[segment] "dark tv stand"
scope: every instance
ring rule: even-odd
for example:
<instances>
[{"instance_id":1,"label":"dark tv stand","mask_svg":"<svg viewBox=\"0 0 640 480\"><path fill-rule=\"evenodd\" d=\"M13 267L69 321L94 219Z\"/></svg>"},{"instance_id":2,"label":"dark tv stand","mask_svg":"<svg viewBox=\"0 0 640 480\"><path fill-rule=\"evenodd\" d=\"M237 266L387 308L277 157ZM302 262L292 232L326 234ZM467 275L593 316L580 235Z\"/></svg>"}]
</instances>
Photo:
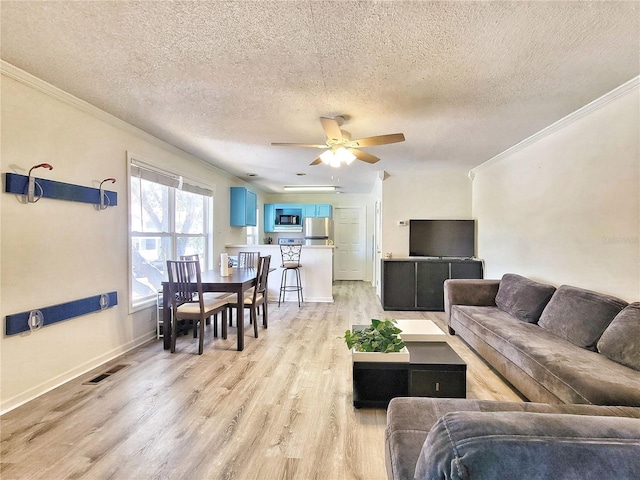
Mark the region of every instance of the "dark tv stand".
<instances>
[{"instance_id":1,"label":"dark tv stand","mask_svg":"<svg viewBox=\"0 0 640 480\"><path fill-rule=\"evenodd\" d=\"M444 280L458 278L479 279L483 278L483 261L476 259L468 259L456 257L407 257L407 258L382 259L381 276L382 281L381 296L381 302L384 310L411 310L444 311Z\"/></svg>"}]
</instances>

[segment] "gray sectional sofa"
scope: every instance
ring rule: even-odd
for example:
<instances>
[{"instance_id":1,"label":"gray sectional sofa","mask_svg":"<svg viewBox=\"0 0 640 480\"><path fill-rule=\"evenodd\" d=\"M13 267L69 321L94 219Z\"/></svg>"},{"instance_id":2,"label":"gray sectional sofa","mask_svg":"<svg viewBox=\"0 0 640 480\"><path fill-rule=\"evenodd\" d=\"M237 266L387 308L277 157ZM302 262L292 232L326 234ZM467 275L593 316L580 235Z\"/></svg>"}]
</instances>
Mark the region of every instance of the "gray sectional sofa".
<instances>
[{"instance_id":1,"label":"gray sectional sofa","mask_svg":"<svg viewBox=\"0 0 640 480\"><path fill-rule=\"evenodd\" d=\"M450 333L458 335L532 403L498 402L457 399L394 398L388 406L386 437L387 471L390 479L481 479L504 478L535 479L640 479L640 303L629 304L618 298L570 286L553 287L513 274L507 274L500 280L446 280L445 285L445 313Z\"/></svg>"},{"instance_id":2,"label":"gray sectional sofa","mask_svg":"<svg viewBox=\"0 0 640 480\"><path fill-rule=\"evenodd\" d=\"M514 274L505 274L501 280L446 280L445 285L445 313L450 332L459 336L530 401L549 403L613 405L640 406L640 303L629 304L618 298L571 286L562 286L557 289Z\"/></svg>"}]
</instances>

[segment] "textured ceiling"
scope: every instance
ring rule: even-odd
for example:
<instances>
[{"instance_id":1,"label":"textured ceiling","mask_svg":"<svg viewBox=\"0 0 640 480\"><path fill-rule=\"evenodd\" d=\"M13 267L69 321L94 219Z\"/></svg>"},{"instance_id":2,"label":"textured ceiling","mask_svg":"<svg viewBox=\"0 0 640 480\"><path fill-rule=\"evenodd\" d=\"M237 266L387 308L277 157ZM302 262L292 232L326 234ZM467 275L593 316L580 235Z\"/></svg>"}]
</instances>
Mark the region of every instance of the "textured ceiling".
<instances>
[{"instance_id":1,"label":"textured ceiling","mask_svg":"<svg viewBox=\"0 0 640 480\"><path fill-rule=\"evenodd\" d=\"M6 61L162 139L268 191L278 192L286 184L339 184L346 193L370 192L376 172L425 171L443 166L474 167L621 84L640 74L640 4L636 2L539 1L527 2L325 1L210 1L188 2L150 1L1 1L1 58ZM345 128L356 138L403 131L407 142L365 149L383 160L372 166L359 161L338 170L322 165L310 167L319 150L270 146L270 142L324 143L319 116L346 115Z\"/></svg>"}]
</instances>

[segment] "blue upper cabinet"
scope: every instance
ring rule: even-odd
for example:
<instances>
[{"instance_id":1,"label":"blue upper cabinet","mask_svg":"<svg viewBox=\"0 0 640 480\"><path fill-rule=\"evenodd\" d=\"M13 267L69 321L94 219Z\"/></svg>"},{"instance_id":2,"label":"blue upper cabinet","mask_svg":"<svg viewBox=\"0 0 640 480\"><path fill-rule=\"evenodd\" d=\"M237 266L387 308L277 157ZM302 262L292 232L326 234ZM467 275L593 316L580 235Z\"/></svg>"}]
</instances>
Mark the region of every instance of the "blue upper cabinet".
<instances>
[{"instance_id":1,"label":"blue upper cabinet","mask_svg":"<svg viewBox=\"0 0 640 480\"><path fill-rule=\"evenodd\" d=\"M315 217L317 216L316 209L316 204L304 204L303 207L303 217Z\"/></svg>"},{"instance_id":2,"label":"blue upper cabinet","mask_svg":"<svg viewBox=\"0 0 640 480\"><path fill-rule=\"evenodd\" d=\"M316 207L316 216L318 217L325 218L332 218L332 205L328 204L317 204Z\"/></svg>"},{"instance_id":3,"label":"blue upper cabinet","mask_svg":"<svg viewBox=\"0 0 640 480\"><path fill-rule=\"evenodd\" d=\"M302 214L303 218L332 218L332 205L328 204L264 204L264 233L270 233L275 231L276 213L293 214L298 215Z\"/></svg>"},{"instance_id":4,"label":"blue upper cabinet","mask_svg":"<svg viewBox=\"0 0 640 480\"><path fill-rule=\"evenodd\" d=\"M256 212L257 208L257 195L243 187L230 187L230 225L239 227L250 226L256 226L257 224Z\"/></svg>"},{"instance_id":5,"label":"blue upper cabinet","mask_svg":"<svg viewBox=\"0 0 640 480\"><path fill-rule=\"evenodd\" d=\"M316 218L332 218L332 206L329 204L303 204L303 216L309 218L309 217Z\"/></svg>"},{"instance_id":6,"label":"blue upper cabinet","mask_svg":"<svg viewBox=\"0 0 640 480\"><path fill-rule=\"evenodd\" d=\"M247 194L246 221L246 226L257 226L257 197L256 193L247 190Z\"/></svg>"},{"instance_id":7,"label":"blue upper cabinet","mask_svg":"<svg viewBox=\"0 0 640 480\"><path fill-rule=\"evenodd\" d=\"M264 204L264 233L270 233L275 231L275 216L276 204Z\"/></svg>"}]
</instances>

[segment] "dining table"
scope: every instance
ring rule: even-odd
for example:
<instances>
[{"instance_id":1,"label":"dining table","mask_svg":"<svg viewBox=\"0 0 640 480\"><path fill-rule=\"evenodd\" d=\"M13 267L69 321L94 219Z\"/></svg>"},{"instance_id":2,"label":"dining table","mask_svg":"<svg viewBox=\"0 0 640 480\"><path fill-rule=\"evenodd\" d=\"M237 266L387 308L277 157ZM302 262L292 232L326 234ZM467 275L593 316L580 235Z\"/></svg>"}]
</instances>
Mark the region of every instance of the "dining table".
<instances>
[{"instance_id":1,"label":"dining table","mask_svg":"<svg viewBox=\"0 0 640 480\"><path fill-rule=\"evenodd\" d=\"M257 268L233 268L228 276L221 275L219 270L206 270L201 273L201 279L203 292L221 292L235 293L238 299L243 299L245 291L256 285L257 275ZM163 288L162 308L163 329L164 333L171 332L171 320L169 292L169 282L165 280L162 284ZM242 301L236 302L237 334L237 350L241 352L244 348L244 313L244 305ZM165 350L170 349L170 334L165 334L163 337Z\"/></svg>"}]
</instances>

